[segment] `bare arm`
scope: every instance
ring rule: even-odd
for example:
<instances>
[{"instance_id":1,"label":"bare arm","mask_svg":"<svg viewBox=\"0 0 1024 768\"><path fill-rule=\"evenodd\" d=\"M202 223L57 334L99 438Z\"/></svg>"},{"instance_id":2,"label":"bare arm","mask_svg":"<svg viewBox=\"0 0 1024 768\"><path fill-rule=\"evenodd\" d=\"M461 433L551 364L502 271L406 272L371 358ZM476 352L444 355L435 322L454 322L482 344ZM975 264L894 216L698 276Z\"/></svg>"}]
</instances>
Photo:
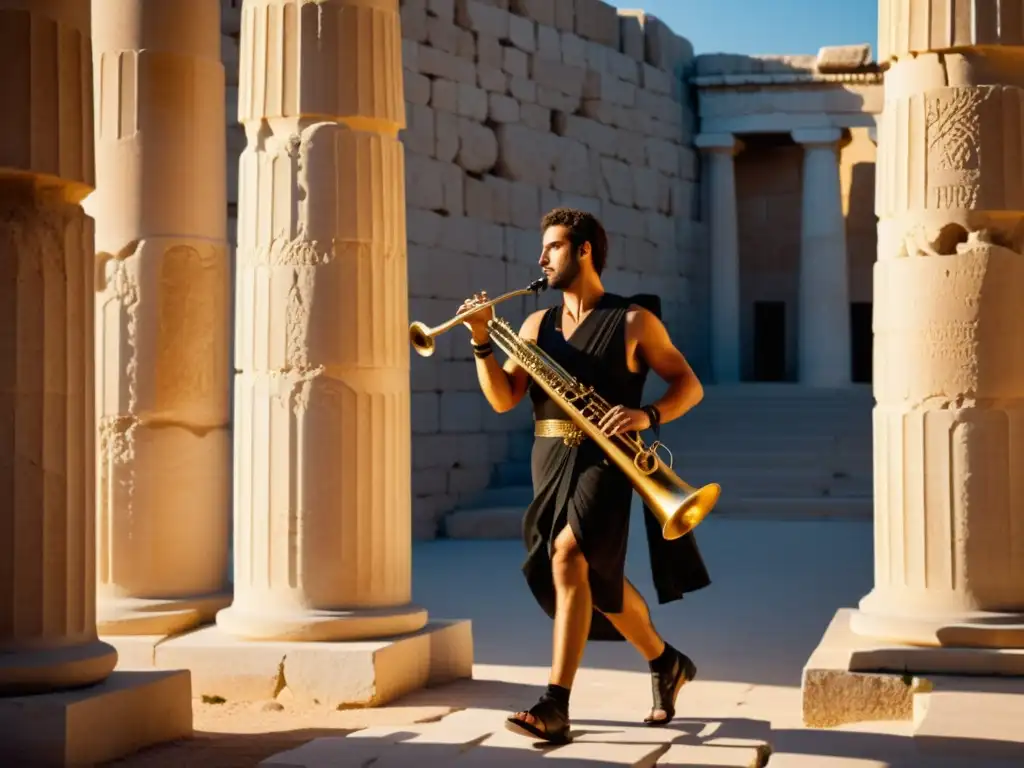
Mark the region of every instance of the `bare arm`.
<instances>
[{"instance_id":1,"label":"bare arm","mask_svg":"<svg viewBox=\"0 0 1024 768\"><path fill-rule=\"evenodd\" d=\"M661 378L669 385L662 397L653 403L660 413L663 424L681 417L703 399L703 386L683 355L675 346L661 320L647 310L637 308L629 314L633 317L628 321L636 341L637 355Z\"/></svg>"},{"instance_id":2,"label":"bare arm","mask_svg":"<svg viewBox=\"0 0 1024 768\"><path fill-rule=\"evenodd\" d=\"M526 393L529 381L528 373L513 359L508 359L503 366L499 364L493 353L482 358L476 357L476 369L482 392L495 412L504 413L511 410L519 403ZM522 325L519 335L525 340L536 341L541 317L544 311L537 311L528 316ZM472 331L472 343L479 344L486 342L488 338L485 326L475 326Z\"/></svg>"}]
</instances>

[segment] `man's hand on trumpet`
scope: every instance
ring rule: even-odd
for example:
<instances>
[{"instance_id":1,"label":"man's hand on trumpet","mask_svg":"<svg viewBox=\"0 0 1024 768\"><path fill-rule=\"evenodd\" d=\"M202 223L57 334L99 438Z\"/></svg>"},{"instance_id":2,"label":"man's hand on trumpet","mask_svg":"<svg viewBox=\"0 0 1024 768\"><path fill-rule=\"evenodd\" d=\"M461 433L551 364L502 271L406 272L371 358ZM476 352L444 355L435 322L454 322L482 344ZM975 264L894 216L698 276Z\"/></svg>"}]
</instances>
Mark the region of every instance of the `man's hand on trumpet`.
<instances>
[{"instance_id":1,"label":"man's hand on trumpet","mask_svg":"<svg viewBox=\"0 0 1024 768\"><path fill-rule=\"evenodd\" d=\"M637 432L645 430L651 427L651 418L644 410L629 408L622 405L616 405L607 411L599 420L598 425L604 434L610 436L630 432Z\"/></svg>"},{"instance_id":2,"label":"man's hand on trumpet","mask_svg":"<svg viewBox=\"0 0 1024 768\"><path fill-rule=\"evenodd\" d=\"M480 344L488 340L487 324L495 315L493 305L465 317L463 323L471 332L473 343ZM475 307L479 306L489 301L486 291L482 291L463 302L456 314L460 314L471 311Z\"/></svg>"}]
</instances>

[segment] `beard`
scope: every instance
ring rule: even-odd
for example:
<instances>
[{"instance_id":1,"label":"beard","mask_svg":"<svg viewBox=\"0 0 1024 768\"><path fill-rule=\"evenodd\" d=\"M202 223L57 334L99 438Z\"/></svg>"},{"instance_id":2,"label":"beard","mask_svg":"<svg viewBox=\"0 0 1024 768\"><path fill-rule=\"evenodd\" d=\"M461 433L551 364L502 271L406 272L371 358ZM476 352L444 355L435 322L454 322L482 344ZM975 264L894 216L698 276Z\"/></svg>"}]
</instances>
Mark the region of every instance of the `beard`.
<instances>
[{"instance_id":1,"label":"beard","mask_svg":"<svg viewBox=\"0 0 1024 768\"><path fill-rule=\"evenodd\" d=\"M548 287L557 290L564 290L573 284L579 275L581 270L577 251L574 247L571 252L569 261L560 269L552 273L548 280Z\"/></svg>"}]
</instances>

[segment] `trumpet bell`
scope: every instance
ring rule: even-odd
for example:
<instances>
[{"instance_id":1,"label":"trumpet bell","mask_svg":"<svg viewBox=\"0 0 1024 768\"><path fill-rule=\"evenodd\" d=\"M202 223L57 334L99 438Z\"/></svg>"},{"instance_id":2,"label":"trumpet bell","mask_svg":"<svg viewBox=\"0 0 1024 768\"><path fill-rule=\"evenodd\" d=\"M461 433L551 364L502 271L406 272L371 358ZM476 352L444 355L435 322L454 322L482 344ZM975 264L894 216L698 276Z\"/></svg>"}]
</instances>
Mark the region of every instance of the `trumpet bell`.
<instances>
[{"instance_id":1,"label":"trumpet bell","mask_svg":"<svg viewBox=\"0 0 1024 768\"><path fill-rule=\"evenodd\" d=\"M433 337L429 333L430 329L423 323L418 321L412 323L409 328L409 332L410 342L415 351L421 356L428 357L432 355L435 349L435 342Z\"/></svg>"},{"instance_id":2,"label":"trumpet bell","mask_svg":"<svg viewBox=\"0 0 1024 768\"><path fill-rule=\"evenodd\" d=\"M668 540L676 539L685 535L697 527L716 505L721 493L721 486L716 483L710 483L690 493L675 510L661 520L663 537Z\"/></svg>"}]
</instances>

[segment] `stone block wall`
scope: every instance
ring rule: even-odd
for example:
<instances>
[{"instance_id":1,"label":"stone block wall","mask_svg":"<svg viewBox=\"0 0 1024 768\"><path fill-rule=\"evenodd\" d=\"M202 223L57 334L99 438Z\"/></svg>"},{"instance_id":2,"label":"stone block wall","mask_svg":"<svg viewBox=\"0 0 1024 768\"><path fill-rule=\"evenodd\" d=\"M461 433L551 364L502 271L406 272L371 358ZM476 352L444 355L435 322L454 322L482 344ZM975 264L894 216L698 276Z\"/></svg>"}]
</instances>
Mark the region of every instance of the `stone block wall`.
<instances>
[{"instance_id":1,"label":"stone block wall","mask_svg":"<svg viewBox=\"0 0 1024 768\"><path fill-rule=\"evenodd\" d=\"M540 219L544 211L562 204L589 209L602 218L611 239L605 276L608 289L624 293L653 292L662 298L664 318L685 351L696 324L685 322L690 304L689 281L706 248L699 211L698 160L691 143L696 125L695 102L685 81L693 62L692 46L655 18L636 11L620 12L599 0L401 0L407 129L401 134L405 146L408 247L409 317L433 325L451 318L464 298L484 289L493 298L539 277ZM434 356L425 359L411 352L414 536L434 537L440 517L487 487L501 462L525 459L530 412L526 402L510 414L493 414L480 392L465 331L459 327L438 338ZM245 144L236 115L239 0L224 0L223 54L228 71L229 223L233 238L238 156ZM517 327L539 298L506 301L497 311ZM539 299L544 305L558 298L552 294Z\"/></svg>"},{"instance_id":2,"label":"stone block wall","mask_svg":"<svg viewBox=\"0 0 1024 768\"><path fill-rule=\"evenodd\" d=\"M699 215L697 159L691 145L696 117L683 78L692 60L692 48L655 19L638 14L624 15L598 0L402 0L408 128L405 132L409 251L410 317L434 324L452 316L464 298L485 289L491 297L526 285L538 276L541 213L562 203L588 209L601 217L611 239L606 278L608 289L620 292L655 292L662 298L666 322L678 332L688 304L687 278ZM487 487L495 466L517 455L528 442L515 439L530 426L528 402L508 414L493 414L480 393L465 332L460 327L440 338L433 358L414 356L411 365L414 518L418 535L432 535L440 515ZM508 301L497 310L517 327L537 299Z\"/></svg>"}]
</instances>

